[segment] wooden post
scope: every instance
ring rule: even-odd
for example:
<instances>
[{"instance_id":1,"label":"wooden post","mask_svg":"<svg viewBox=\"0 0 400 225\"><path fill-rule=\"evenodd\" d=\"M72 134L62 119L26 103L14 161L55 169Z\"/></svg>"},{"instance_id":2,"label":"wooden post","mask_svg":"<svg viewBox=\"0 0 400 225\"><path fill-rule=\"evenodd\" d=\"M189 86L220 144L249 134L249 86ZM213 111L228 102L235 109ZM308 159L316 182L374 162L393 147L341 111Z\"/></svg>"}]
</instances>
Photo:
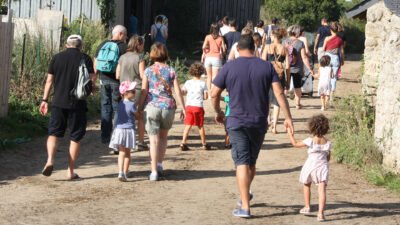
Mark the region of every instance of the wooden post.
<instances>
[{"instance_id":1,"label":"wooden post","mask_svg":"<svg viewBox=\"0 0 400 225\"><path fill-rule=\"evenodd\" d=\"M12 10L9 11L7 16L0 16L0 76L0 118L7 116L8 112L9 87L10 79L11 76L12 60L13 38L14 34L14 24L12 21Z\"/></svg>"}]
</instances>

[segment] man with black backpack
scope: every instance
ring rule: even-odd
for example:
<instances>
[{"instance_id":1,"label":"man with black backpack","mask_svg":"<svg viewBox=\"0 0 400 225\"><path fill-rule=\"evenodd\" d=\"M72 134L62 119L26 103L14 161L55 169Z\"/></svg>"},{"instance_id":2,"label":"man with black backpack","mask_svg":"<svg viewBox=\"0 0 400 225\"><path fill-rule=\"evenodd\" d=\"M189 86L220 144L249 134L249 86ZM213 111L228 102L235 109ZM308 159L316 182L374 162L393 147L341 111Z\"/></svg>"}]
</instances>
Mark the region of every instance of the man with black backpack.
<instances>
[{"instance_id":1,"label":"man with black backpack","mask_svg":"<svg viewBox=\"0 0 400 225\"><path fill-rule=\"evenodd\" d=\"M48 104L51 87L54 86L54 94L52 98L51 115L49 122L48 132L47 147L48 157L47 162L42 172L43 176L49 176L52 174L56 150L57 150L58 138L62 138L68 125L70 132L69 164L67 174L69 180L77 179L80 177L74 172L75 162L79 154L80 146L80 140L85 136L87 119L86 118L87 104L85 99L93 87L88 87L89 91L82 91L84 87L83 82L77 82L83 74L85 79L85 84L94 85L95 77L93 67L93 63L90 57L80 51L82 44L82 38L78 35L72 35L67 38L66 49L53 57L49 65L47 79L45 85L43 98L39 110L42 115L47 115L48 111ZM92 82L87 81L88 76Z\"/></svg>"},{"instance_id":2,"label":"man with black backpack","mask_svg":"<svg viewBox=\"0 0 400 225\"><path fill-rule=\"evenodd\" d=\"M99 75L100 79L101 111L101 139L102 143L107 144L109 143L113 127L113 115L116 115L116 112L120 95L119 92L119 82L116 78L116 69L120 56L126 52L127 48L126 42L127 36L127 31L125 27L121 25L116 25L112 31L112 38L101 43L96 52L95 59L95 72Z\"/></svg>"}]
</instances>

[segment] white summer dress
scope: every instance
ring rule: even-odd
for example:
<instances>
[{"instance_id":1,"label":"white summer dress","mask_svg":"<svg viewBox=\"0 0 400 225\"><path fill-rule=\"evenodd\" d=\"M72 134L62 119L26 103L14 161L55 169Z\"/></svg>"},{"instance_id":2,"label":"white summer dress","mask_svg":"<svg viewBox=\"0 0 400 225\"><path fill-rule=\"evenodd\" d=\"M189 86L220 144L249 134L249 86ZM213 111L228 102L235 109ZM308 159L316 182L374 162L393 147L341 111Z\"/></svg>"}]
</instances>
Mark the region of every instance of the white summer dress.
<instances>
[{"instance_id":1,"label":"white summer dress","mask_svg":"<svg viewBox=\"0 0 400 225\"><path fill-rule=\"evenodd\" d=\"M303 139L303 143L308 146L308 157L305 163L302 168L299 181L304 184L312 183L317 184L323 182L328 183L329 167L328 160L328 156L331 150L332 143L328 141L324 144L314 144L312 138L308 138L304 140Z\"/></svg>"},{"instance_id":2,"label":"white summer dress","mask_svg":"<svg viewBox=\"0 0 400 225\"><path fill-rule=\"evenodd\" d=\"M318 87L318 94L319 96L324 95L328 95L329 97L331 90L331 77L333 70L332 72L332 67L328 66L324 67L320 67L320 71Z\"/></svg>"}]
</instances>

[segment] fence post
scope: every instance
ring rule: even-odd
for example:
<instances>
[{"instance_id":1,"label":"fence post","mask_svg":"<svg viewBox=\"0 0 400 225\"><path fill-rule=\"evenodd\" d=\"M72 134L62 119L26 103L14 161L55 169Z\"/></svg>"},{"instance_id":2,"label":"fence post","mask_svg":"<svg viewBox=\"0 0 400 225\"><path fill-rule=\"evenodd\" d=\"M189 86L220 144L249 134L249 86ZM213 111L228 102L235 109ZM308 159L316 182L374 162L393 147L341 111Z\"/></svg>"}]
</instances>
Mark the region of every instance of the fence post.
<instances>
[{"instance_id":1,"label":"fence post","mask_svg":"<svg viewBox=\"0 0 400 225\"><path fill-rule=\"evenodd\" d=\"M10 79L11 75L12 61L13 35L14 37L14 24L12 18L13 11L10 8L6 17L0 16L0 69L1 67L0 74L0 118L7 116L8 112L9 88Z\"/></svg>"}]
</instances>

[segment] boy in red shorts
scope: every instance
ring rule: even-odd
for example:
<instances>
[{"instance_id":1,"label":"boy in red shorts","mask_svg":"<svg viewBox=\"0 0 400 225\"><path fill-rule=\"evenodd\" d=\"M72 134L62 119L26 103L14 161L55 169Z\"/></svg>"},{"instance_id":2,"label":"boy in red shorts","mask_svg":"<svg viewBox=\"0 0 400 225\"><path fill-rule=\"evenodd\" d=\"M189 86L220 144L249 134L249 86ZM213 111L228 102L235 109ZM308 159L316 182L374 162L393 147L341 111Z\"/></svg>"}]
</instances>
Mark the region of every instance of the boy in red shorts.
<instances>
[{"instance_id":1,"label":"boy in red shorts","mask_svg":"<svg viewBox=\"0 0 400 225\"><path fill-rule=\"evenodd\" d=\"M208 92L207 87L205 82L200 79L201 75L205 73L205 69L202 64L196 63L191 65L188 73L194 77L190 80L187 80L182 88L183 92L187 95L186 100L186 106L185 110L186 112L186 116L184 122L185 126L183 134L182 142L179 148L183 151L190 150L186 143L187 141L188 135L192 126L198 126L203 150L209 150L212 148L206 143L205 130L203 126L204 122L204 114L203 101L208 98Z\"/></svg>"}]
</instances>

